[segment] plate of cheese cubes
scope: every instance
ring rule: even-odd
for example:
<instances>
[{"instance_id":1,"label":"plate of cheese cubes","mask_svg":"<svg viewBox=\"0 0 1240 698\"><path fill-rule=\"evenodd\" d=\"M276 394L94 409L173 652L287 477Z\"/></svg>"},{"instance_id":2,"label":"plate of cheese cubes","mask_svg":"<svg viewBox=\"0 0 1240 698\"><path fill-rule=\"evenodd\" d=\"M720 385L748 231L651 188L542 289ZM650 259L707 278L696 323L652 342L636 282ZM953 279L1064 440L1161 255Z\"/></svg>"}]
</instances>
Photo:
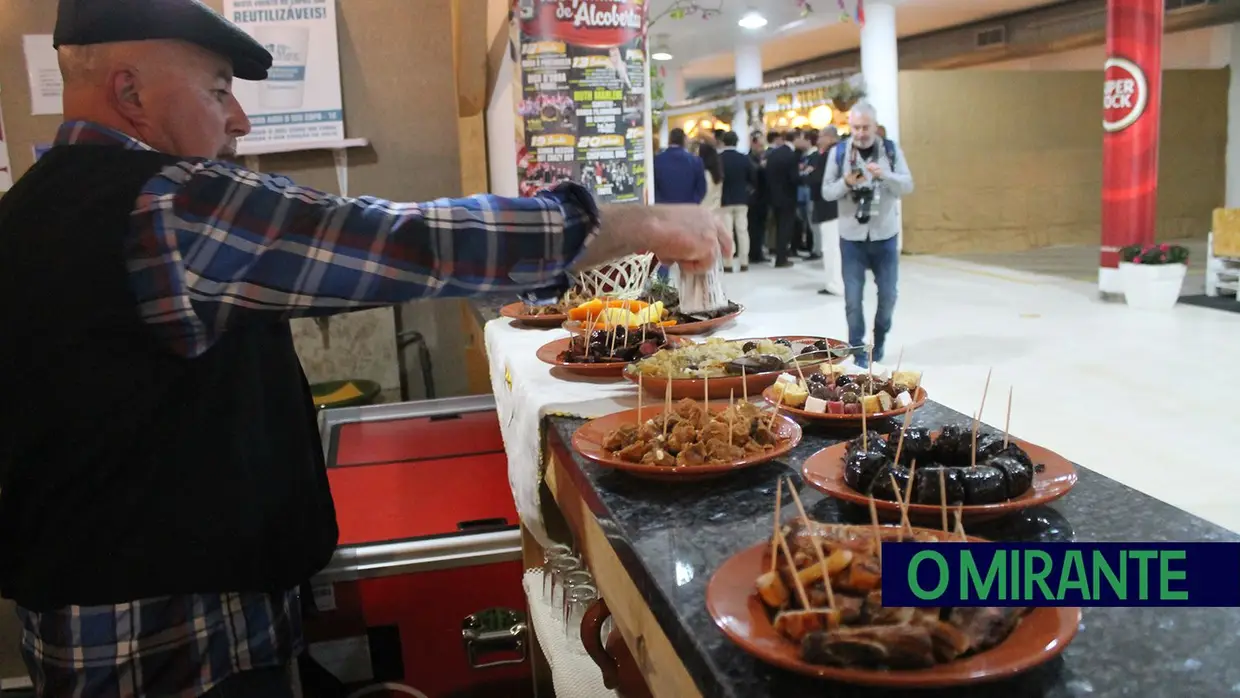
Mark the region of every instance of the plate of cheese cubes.
<instances>
[{"instance_id":1,"label":"plate of cheese cubes","mask_svg":"<svg viewBox=\"0 0 1240 698\"><path fill-rule=\"evenodd\" d=\"M764 399L784 412L804 419L846 423L859 422L863 419L881 419L904 414L922 406L929 396L920 383L922 374L916 371L874 372L836 364L820 364L812 372L798 373L786 372L780 375L774 384L762 391Z\"/></svg>"}]
</instances>

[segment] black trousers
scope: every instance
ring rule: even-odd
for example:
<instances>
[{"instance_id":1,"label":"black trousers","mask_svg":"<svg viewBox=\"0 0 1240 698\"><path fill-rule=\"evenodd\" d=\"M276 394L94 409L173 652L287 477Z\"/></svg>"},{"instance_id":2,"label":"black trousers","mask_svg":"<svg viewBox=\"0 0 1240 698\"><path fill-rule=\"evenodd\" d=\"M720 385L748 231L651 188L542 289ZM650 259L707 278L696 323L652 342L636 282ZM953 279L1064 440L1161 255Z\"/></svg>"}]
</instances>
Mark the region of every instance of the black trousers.
<instances>
[{"instance_id":1,"label":"black trousers","mask_svg":"<svg viewBox=\"0 0 1240 698\"><path fill-rule=\"evenodd\" d=\"M750 242L749 262L758 262L764 259L766 244L766 224L768 212L768 206L765 198L751 198L748 208L748 227Z\"/></svg>"},{"instance_id":2,"label":"black trousers","mask_svg":"<svg viewBox=\"0 0 1240 698\"><path fill-rule=\"evenodd\" d=\"M781 205L777 204L773 206L776 229L776 249L775 253L777 263L789 260L791 244L797 223L796 201L790 203Z\"/></svg>"}]
</instances>

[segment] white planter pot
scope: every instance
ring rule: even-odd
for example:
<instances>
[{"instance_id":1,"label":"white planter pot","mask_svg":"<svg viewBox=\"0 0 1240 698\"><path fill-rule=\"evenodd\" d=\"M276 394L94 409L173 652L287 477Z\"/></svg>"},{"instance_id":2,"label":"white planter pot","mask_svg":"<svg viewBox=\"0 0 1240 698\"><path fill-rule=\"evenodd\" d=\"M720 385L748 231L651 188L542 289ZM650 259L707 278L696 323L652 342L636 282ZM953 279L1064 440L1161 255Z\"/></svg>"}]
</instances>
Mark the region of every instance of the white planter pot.
<instances>
[{"instance_id":1,"label":"white planter pot","mask_svg":"<svg viewBox=\"0 0 1240 698\"><path fill-rule=\"evenodd\" d=\"M1119 267L1126 303L1131 307L1150 310L1164 310L1172 308L1179 298L1188 265L1180 264L1148 265L1121 262Z\"/></svg>"}]
</instances>

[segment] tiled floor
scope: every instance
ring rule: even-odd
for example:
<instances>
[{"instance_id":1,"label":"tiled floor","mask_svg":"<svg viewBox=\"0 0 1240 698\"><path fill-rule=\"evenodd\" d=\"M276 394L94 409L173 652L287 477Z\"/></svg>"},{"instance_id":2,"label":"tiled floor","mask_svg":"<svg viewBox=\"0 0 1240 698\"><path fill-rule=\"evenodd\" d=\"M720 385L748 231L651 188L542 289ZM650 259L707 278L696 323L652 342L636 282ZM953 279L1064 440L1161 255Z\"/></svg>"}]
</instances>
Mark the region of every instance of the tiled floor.
<instances>
[{"instance_id":1,"label":"tiled floor","mask_svg":"<svg viewBox=\"0 0 1240 698\"><path fill-rule=\"evenodd\" d=\"M1009 385L1014 388L1011 431L1126 484L1231 529L1240 531L1240 472L1227 433L1234 433L1239 417L1233 396L1240 393L1240 370L1234 365L1240 345L1240 314L1183 306L1166 313L1144 312L1098 300L1094 282L1029 273L955 259L904 256L901 262L900 299L888 348L890 364L902 348L905 366L925 370L926 386L933 398L967 414L978 409L988 368L994 370L983 419L1002 425ZM820 268L806 262L778 273L765 266L725 277L731 295L752 311L771 314L771 326L785 332L846 337L842 299L818 296ZM875 289L869 284L866 307L872 317Z\"/></svg>"}]
</instances>

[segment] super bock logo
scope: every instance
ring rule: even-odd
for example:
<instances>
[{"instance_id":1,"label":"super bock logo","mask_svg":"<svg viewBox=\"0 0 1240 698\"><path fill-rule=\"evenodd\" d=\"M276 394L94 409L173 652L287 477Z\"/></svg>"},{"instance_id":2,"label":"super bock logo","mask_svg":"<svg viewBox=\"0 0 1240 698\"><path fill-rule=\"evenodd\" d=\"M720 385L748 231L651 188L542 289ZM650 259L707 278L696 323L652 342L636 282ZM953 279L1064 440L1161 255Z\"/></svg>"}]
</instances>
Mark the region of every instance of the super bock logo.
<instances>
[{"instance_id":1,"label":"super bock logo","mask_svg":"<svg viewBox=\"0 0 1240 698\"><path fill-rule=\"evenodd\" d=\"M1139 66L1126 59L1114 57L1108 59L1104 65L1104 104L1103 127L1106 132L1111 133L1122 131L1137 121L1144 112L1148 101L1148 85L1145 75Z\"/></svg>"}]
</instances>

